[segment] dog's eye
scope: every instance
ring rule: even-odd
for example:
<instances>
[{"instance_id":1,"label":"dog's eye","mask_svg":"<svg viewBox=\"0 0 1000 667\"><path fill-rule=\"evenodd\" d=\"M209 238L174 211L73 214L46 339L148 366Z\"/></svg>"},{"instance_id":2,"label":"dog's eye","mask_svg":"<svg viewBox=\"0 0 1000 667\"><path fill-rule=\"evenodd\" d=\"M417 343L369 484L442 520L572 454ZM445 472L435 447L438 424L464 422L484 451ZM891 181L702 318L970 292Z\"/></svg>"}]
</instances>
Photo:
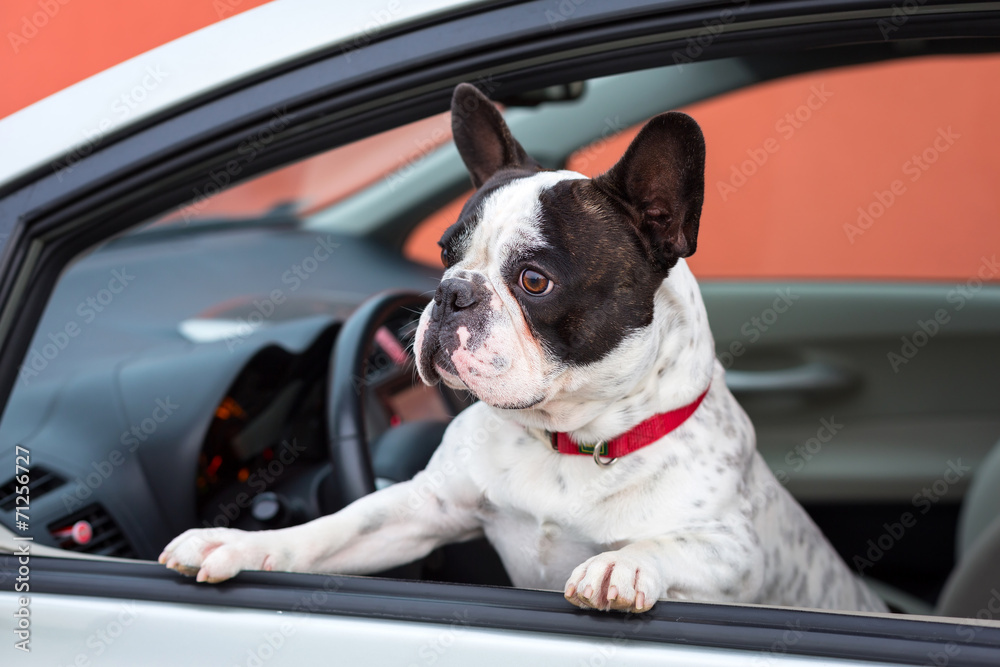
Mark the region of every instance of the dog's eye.
<instances>
[{"instance_id":1,"label":"dog's eye","mask_svg":"<svg viewBox=\"0 0 1000 667\"><path fill-rule=\"evenodd\" d=\"M446 247L442 247L440 258L442 263L444 267L448 268L448 250Z\"/></svg>"},{"instance_id":2,"label":"dog's eye","mask_svg":"<svg viewBox=\"0 0 1000 667\"><path fill-rule=\"evenodd\" d=\"M552 290L554 283L542 274L530 269L526 269L522 271L520 278L520 283L523 289L529 294L533 296L541 296L547 294Z\"/></svg>"}]
</instances>

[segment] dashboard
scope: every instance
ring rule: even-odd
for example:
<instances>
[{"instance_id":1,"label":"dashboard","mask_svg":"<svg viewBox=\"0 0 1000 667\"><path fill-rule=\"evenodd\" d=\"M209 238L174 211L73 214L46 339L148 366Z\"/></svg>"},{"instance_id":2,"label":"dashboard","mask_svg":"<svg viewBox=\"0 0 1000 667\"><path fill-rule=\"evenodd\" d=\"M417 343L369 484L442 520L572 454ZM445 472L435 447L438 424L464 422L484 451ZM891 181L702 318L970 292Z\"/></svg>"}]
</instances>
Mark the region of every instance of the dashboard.
<instances>
[{"instance_id":1,"label":"dashboard","mask_svg":"<svg viewBox=\"0 0 1000 667\"><path fill-rule=\"evenodd\" d=\"M277 347L265 348L252 358L215 409L199 456L196 476L197 510L202 519L213 523L211 514L243 495L250 498L272 489L301 469L326 460L327 438L325 424L325 365L315 344L302 355L294 355Z\"/></svg>"},{"instance_id":2,"label":"dashboard","mask_svg":"<svg viewBox=\"0 0 1000 667\"><path fill-rule=\"evenodd\" d=\"M275 346L263 348L249 361L216 407L199 455L196 481L198 514L202 524L231 526L249 529L287 527L322 514L320 485L327 480L330 447L327 420L329 364L339 324L332 325L298 356ZM365 402L365 430L370 444L392 429L413 421L448 421L464 404L460 396L446 388L424 386L416 377L412 348L419 314L403 308L376 331L365 368L365 377L353 379Z\"/></svg>"},{"instance_id":3,"label":"dashboard","mask_svg":"<svg viewBox=\"0 0 1000 667\"><path fill-rule=\"evenodd\" d=\"M366 297L383 290L435 286L440 274L360 239L323 236L294 226L251 226L156 234L152 232L115 239L68 267L54 291L31 346L47 362L17 383L0 426L0 469L15 470L6 460L18 444L32 452L32 524L48 528L36 541L71 550L151 559L183 529L213 525L267 529L308 520L324 513L324 488L332 482L326 408L331 354L341 324ZM376 333L364 378L366 431L371 443L398 425L415 420L445 421L465 404L466 398L420 385L409 356L417 313L402 312ZM281 277L320 241L339 244L338 252L306 281L290 286ZM135 277L100 313L79 308L106 287L115 271ZM53 332L63 331L74 321L81 332L53 356L46 347ZM15 516L0 504L0 521L12 528ZM92 527L90 538L81 543L80 521ZM9 482L0 475L0 497Z\"/></svg>"}]
</instances>

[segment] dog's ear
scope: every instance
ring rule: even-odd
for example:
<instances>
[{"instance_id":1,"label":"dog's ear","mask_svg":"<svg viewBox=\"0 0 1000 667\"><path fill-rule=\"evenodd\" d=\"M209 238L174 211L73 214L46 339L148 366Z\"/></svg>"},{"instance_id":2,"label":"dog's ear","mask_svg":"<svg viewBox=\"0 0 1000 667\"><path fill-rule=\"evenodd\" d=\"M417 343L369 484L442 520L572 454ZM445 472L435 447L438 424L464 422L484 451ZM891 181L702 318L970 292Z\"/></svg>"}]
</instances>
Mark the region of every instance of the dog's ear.
<instances>
[{"instance_id":1,"label":"dog's ear","mask_svg":"<svg viewBox=\"0 0 1000 667\"><path fill-rule=\"evenodd\" d=\"M541 166L525 152L523 148L513 137L502 116L490 100L471 84L463 83L457 86L453 94L451 113L453 136L459 152L471 176L475 187L480 188L495 172L505 168L522 168L534 171L541 170Z\"/></svg>"},{"instance_id":2,"label":"dog's ear","mask_svg":"<svg viewBox=\"0 0 1000 667\"><path fill-rule=\"evenodd\" d=\"M691 117L678 111L657 115L645 125L632 142L623 156L609 171L595 179L595 184L628 204L640 234L650 246L657 259L666 266L672 266L676 258L687 257L695 253L700 216L704 197L705 144L701 129Z\"/></svg>"}]
</instances>

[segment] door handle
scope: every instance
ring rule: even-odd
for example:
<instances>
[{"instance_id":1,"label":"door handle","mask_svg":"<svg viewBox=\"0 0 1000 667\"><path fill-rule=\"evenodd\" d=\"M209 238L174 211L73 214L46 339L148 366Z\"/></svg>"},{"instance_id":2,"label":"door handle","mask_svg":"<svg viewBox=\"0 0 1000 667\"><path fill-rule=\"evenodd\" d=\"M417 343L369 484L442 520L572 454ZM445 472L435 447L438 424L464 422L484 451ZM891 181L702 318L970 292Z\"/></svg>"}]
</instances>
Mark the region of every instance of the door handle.
<instances>
[{"instance_id":1,"label":"door handle","mask_svg":"<svg viewBox=\"0 0 1000 667\"><path fill-rule=\"evenodd\" d=\"M756 371L740 370L727 370L726 375L726 384L734 394L818 393L824 393L841 391L851 388L859 381L855 374L832 364L820 360L785 369Z\"/></svg>"}]
</instances>

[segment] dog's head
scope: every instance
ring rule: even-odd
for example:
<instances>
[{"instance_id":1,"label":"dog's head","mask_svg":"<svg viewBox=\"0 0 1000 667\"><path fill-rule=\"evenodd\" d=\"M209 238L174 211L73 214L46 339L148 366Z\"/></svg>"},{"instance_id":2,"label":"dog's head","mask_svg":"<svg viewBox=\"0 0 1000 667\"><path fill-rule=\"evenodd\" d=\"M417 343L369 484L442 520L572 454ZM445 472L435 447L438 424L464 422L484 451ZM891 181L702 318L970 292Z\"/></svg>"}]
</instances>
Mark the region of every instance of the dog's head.
<instances>
[{"instance_id":1,"label":"dog's head","mask_svg":"<svg viewBox=\"0 0 1000 667\"><path fill-rule=\"evenodd\" d=\"M649 327L653 319L654 295L675 264L695 251L704 191L704 139L696 122L685 114L670 112L649 120L616 165L595 180L571 171L546 171L523 150L492 103L471 85L463 84L455 89L452 105L453 135L477 190L439 242L446 270L432 302L422 314L415 344L419 373L428 385L442 380L449 386L470 391L481 400L498 408L521 409L543 405L566 387L560 380L567 370L591 366L605 360L635 332ZM623 375L634 369L620 368Z\"/></svg>"}]
</instances>

